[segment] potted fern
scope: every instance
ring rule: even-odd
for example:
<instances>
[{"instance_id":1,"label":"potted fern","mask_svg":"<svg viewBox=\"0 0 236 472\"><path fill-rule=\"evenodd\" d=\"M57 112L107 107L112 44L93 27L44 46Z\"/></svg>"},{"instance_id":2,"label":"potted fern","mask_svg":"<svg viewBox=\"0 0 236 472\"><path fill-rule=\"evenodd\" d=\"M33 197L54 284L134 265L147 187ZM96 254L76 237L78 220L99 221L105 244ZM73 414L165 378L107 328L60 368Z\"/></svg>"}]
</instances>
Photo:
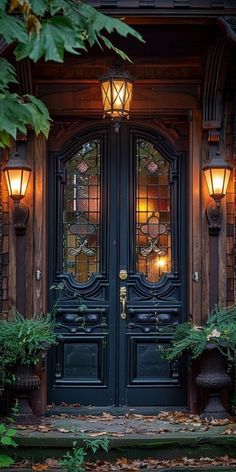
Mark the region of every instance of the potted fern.
<instances>
[{"instance_id":1,"label":"potted fern","mask_svg":"<svg viewBox=\"0 0 236 472\"><path fill-rule=\"evenodd\" d=\"M177 327L170 347L165 353L165 357L170 361L181 356L183 352L188 351L193 359L200 357L200 373L196 378L196 384L209 391L208 402L201 416L205 418L225 418L227 414L221 402L221 389L230 385L231 381L230 377L226 371L226 360L233 361L233 355L236 345L236 306L224 307L216 306L209 315L204 325L200 326L190 323L185 323Z\"/></svg>"},{"instance_id":2,"label":"potted fern","mask_svg":"<svg viewBox=\"0 0 236 472\"><path fill-rule=\"evenodd\" d=\"M29 319L24 318L21 314L15 312L9 321L0 320L0 371L2 374L2 381L13 391L18 400L19 408L16 417L17 422L33 423L37 421L32 412L29 402L29 393L33 390L39 388L40 381L38 376L35 373L35 367L39 361L40 353L51 345L55 343L55 336L54 332L55 326L55 320L52 314L42 315L35 315Z\"/></svg>"}]
</instances>

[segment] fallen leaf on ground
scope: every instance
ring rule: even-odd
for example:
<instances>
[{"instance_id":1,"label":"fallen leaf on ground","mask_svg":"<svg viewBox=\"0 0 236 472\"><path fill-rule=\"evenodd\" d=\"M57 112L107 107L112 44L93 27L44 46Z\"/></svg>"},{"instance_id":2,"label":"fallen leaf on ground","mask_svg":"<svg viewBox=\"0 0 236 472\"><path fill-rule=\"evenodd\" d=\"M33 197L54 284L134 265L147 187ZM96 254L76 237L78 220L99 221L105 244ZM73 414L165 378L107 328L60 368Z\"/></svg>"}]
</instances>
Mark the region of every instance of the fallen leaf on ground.
<instances>
[{"instance_id":1,"label":"fallen leaf on ground","mask_svg":"<svg viewBox=\"0 0 236 472\"><path fill-rule=\"evenodd\" d=\"M105 431L103 432L99 432L89 433L90 438L91 437L94 437L106 435L109 434Z\"/></svg>"},{"instance_id":2,"label":"fallen leaf on ground","mask_svg":"<svg viewBox=\"0 0 236 472\"><path fill-rule=\"evenodd\" d=\"M41 471L48 470L49 466L45 464L36 464L32 466L32 470L37 471Z\"/></svg>"},{"instance_id":3,"label":"fallen leaf on ground","mask_svg":"<svg viewBox=\"0 0 236 472\"><path fill-rule=\"evenodd\" d=\"M71 430L62 428L58 428L58 431L62 433L67 433L71 432Z\"/></svg>"}]
</instances>

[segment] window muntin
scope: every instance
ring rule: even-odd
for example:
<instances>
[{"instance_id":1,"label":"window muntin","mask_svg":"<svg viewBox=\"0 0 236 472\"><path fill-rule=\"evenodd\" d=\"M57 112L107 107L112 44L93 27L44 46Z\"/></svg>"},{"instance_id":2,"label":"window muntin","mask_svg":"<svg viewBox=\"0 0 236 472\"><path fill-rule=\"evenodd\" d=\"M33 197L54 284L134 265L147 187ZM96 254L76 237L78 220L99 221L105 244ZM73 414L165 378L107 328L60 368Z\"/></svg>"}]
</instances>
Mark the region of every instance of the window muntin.
<instances>
[{"instance_id":1,"label":"window muntin","mask_svg":"<svg viewBox=\"0 0 236 472\"><path fill-rule=\"evenodd\" d=\"M66 180L64 194L63 227L63 272L72 273L78 283L85 283L89 280L93 273L99 272L100 268L101 215L101 202L100 198L101 186L101 143L99 139L94 139L83 144L73 157L66 162Z\"/></svg>"},{"instance_id":2,"label":"window muntin","mask_svg":"<svg viewBox=\"0 0 236 472\"><path fill-rule=\"evenodd\" d=\"M158 282L161 278L164 272L171 272L171 221L170 188L170 164L159 152L152 143L144 139L136 138L136 163L137 161L136 174L136 270L143 273L149 282Z\"/></svg>"}]
</instances>

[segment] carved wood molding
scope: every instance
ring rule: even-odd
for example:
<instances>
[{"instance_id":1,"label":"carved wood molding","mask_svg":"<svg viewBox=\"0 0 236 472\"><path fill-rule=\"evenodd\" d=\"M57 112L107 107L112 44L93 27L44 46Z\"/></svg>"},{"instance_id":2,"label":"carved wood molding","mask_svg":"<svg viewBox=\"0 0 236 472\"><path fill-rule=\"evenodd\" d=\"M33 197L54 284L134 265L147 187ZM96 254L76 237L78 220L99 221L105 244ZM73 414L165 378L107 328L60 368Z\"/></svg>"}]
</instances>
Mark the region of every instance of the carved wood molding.
<instances>
[{"instance_id":1,"label":"carved wood molding","mask_svg":"<svg viewBox=\"0 0 236 472\"><path fill-rule=\"evenodd\" d=\"M230 39L235 45L236 43L236 17L234 16L226 16L218 18L218 22L225 32L229 40Z\"/></svg>"},{"instance_id":2,"label":"carved wood molding","mask_svg":"<svg viewBox=\"0 0 236 472\"><path fill-rule=\"evenodd\" d=\"M16 62L16 67L18 80L19 82L18 86L20 95L31 94L33 94L32 78L31 73L31 64L29 60L28 59L24 59L24 60Z\"/></svg>"},{"instance_id":3,"label":"carved wood molding","mask_svg":"<svg viewBox=\"0 0 236 472\"><path fill-rule=\"evenodd\" d=\"M95 7L118 8L118 9L125 8L150 8L170 10L171 9L181 9L179 13L181 15L181 10L186 9L196 10L213 9L233 9L235 6L235 0L202 0L198 2L195 0L86 0Z\"/></svg>"},{"instance_id":4,"label":"carved wood molding","mask_svg":"<svg viewBox=\"0 0 236 472\"><path fill-rule=\"evenodd\" d=\"M222 34L212 43L208 50L205 70L205 74L203 96L203 129L211 130L212 129L220 129L223 115L223 96L224 92L226 75L229 57L229 45L224 35Z\"/></svg>"}]
</instances>

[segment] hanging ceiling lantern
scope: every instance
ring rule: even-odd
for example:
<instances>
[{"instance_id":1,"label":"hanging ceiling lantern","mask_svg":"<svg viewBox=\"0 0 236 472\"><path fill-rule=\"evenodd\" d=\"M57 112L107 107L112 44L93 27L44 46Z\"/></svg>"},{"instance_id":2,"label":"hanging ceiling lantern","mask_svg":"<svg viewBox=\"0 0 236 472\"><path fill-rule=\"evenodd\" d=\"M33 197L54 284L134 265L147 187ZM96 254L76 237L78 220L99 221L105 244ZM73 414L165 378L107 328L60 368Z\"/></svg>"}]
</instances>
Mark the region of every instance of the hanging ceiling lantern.
<instances>
[{"instance_id":1,"label":"hanging ceiling lantern","mask_svg":"<svg viewBox=\"0 0 236 472\"><path fill-rule=\"evenodd\" d=\"M226 194L228 184L232 168L231 166L222 159L219 152L216 152L216 155L203 169L207 185L210 196L218 203Z\"/></svg>"},{"instance_id":2,"label":"hanging ceiling lantern","mask_svg":"<svg viewBox=\"0 0 236 472\"><path fill-rule=\"evenodd\" d=\"M129 74L129 73L122 70L116 69L112 69L104 76L100 80L102 95L103 106L104 116L110 116L113 120L118 120L124 117L129 118L130 109L131 103L132 98L133 86L134 81Z\"/></svg>"},{"instance_id":3,"label":"hanging ceiling lantern","mask_svg":"<svg viewBox=\"0 0 236 472\"><path fill-rule=\"evenodd\" d=\"M11 157L4 168L4 172L7 184L9 195L14 201L16 205L19 204L20 200L25 196L28 184L31 171L31 167L29 165L25 160L16 153L13 157Z\"/></svg>"}]
</instances>

